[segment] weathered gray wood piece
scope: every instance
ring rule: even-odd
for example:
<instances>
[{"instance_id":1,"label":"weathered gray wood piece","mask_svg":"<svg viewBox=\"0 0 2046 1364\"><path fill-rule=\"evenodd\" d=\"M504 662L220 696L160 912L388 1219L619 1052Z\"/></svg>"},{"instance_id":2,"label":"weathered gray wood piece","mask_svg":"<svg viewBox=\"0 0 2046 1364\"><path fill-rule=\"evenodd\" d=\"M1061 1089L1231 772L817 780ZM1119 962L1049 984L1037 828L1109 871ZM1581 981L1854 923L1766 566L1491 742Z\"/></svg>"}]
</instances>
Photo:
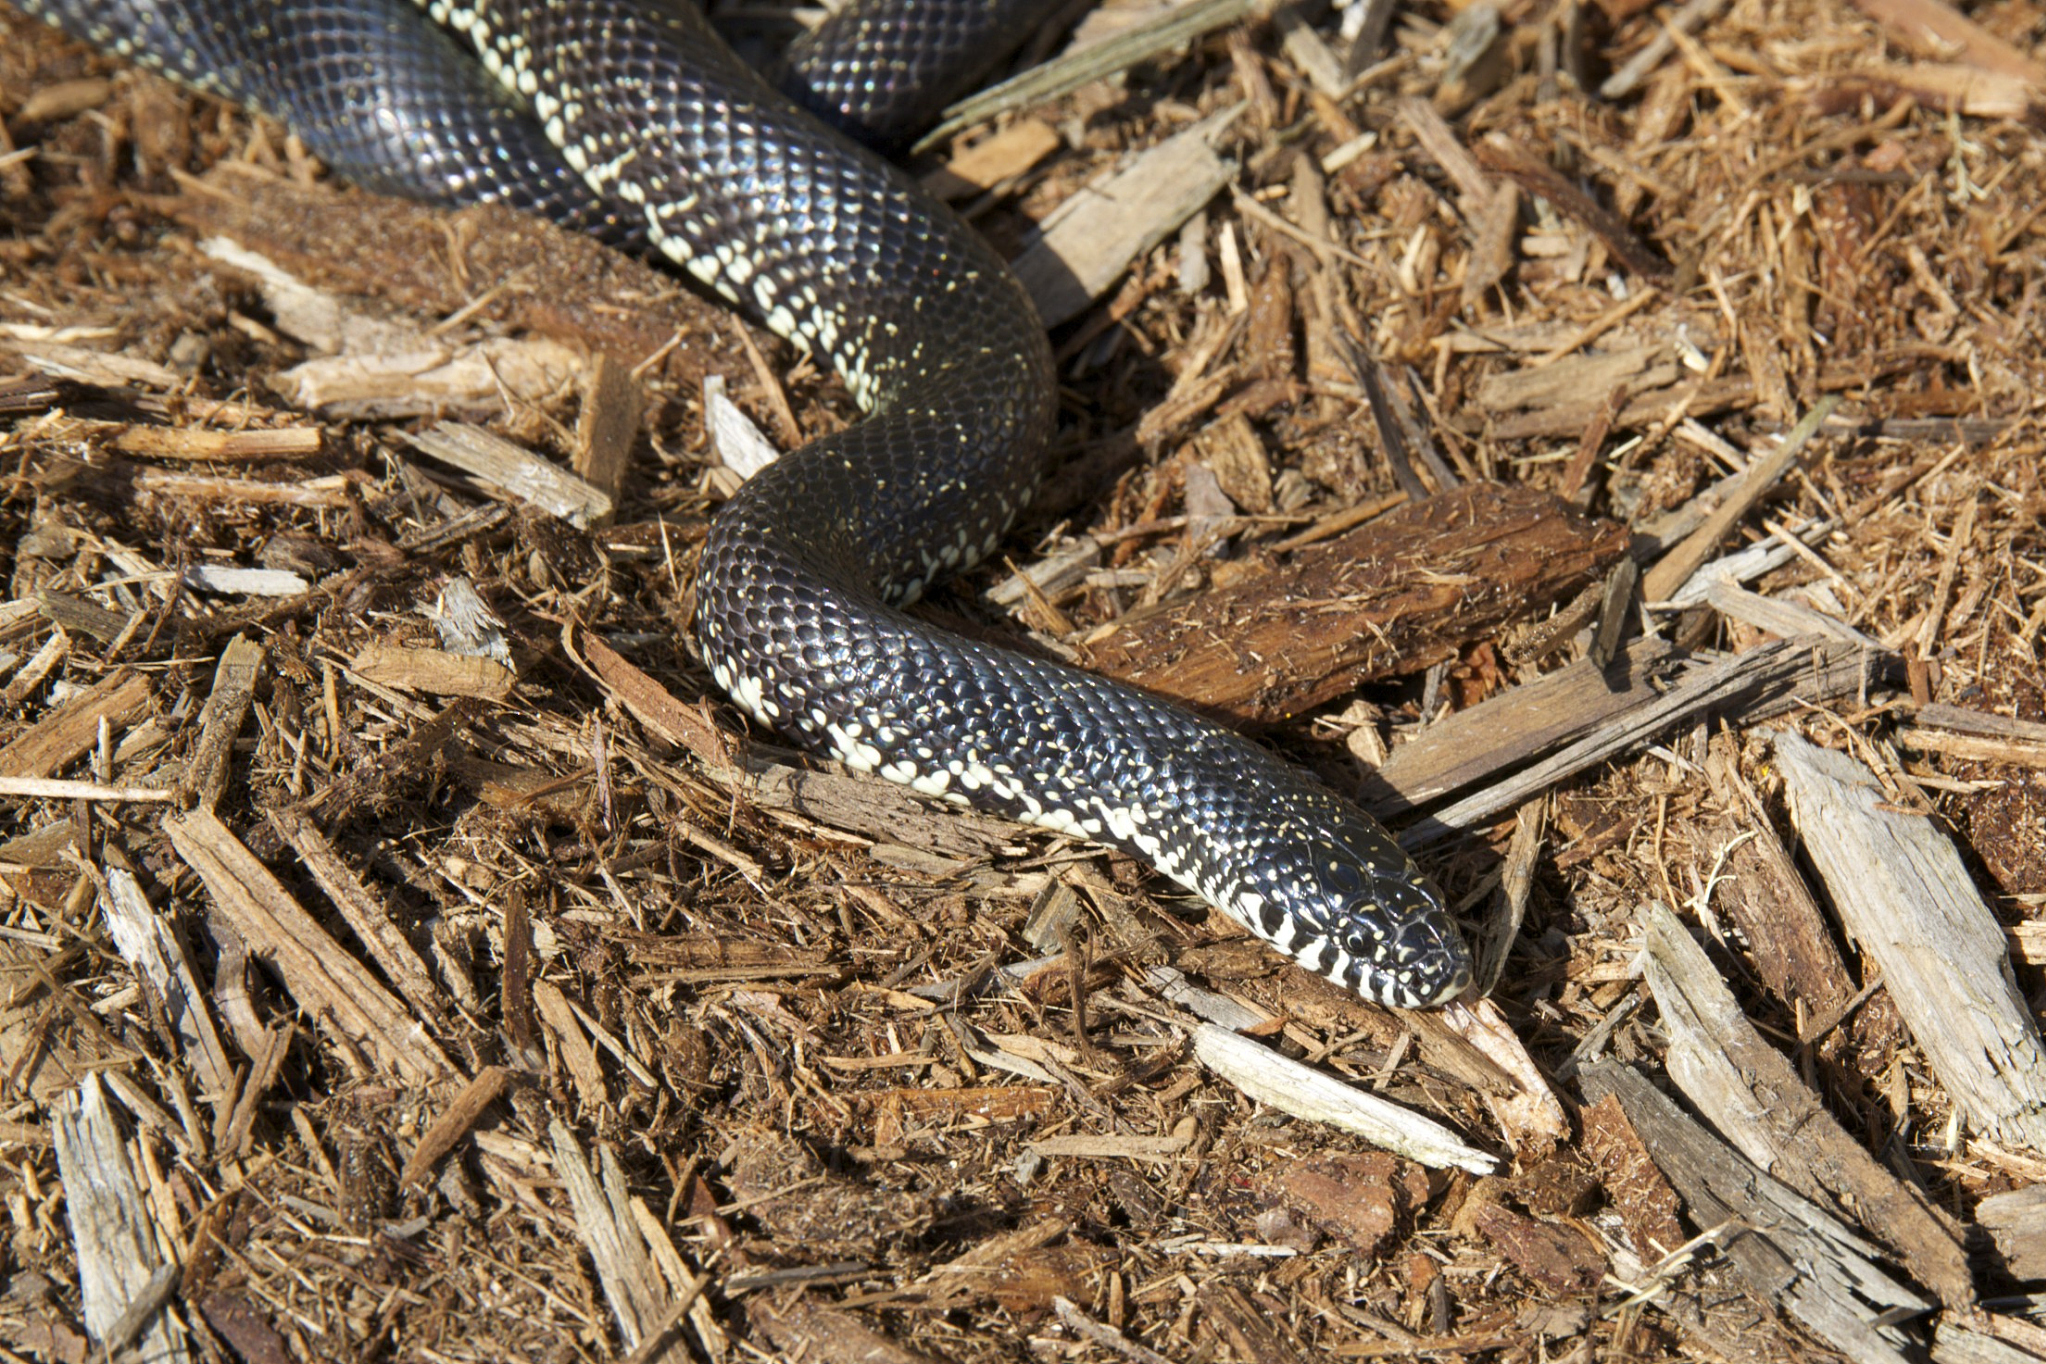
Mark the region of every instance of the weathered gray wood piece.
<instances>
[{"instance_id":1,"label":"weathered gray wood piece","mask_svg":"<svg viewBox=\"0 0 2046 1364\"><path fill-rule=\"evenodd\" d=\"M53 1118L53 1138L79 1270L80 1290L87 1330L105 1353L152 1364L182 1364L190 1358L180 1330L158 1310L130 1312L134 1305L152 1292L167 1300L156 1279L166 1267L158 1254L144 1194L129 1162L125 1141L96 1074L88 1074L75 1093L62 1099Z\"/></svg>"},{"instance_id":2,"label":"weathered gray wood piece","mask_svg":"<svg viewBox=\"0 0 2046 1364\"><path fill-rule=\"evenodd\" d=\"M2046 1153L2046 1051L2024 995L2015 982L2003 928L1974 885L1952 841L1926 817L1893 808L1873 773L1847 754L1824 750L1787 731L1775 737L1774 746L1795 825L1848 934L1882 971L1885 988L1938 1079L1971 1125L2004 1143Z\"/></svg>"},{"instance_id":3,"label":"weathered gray wood piece","mask_svg":"<svg viewBox=\"0 0 2046 1364\"><path fill-rule=\"evenodd\" d=\"M1672 911L1653 901L1644 907L1644 974L1657 1001L1669 1047L1664 1061L1671 1079L1728 1141L1752 1162L1806 1196L1835 1209L1893 1248L1915 1276L1950 1308L1967 1310L1976 1300L1966 1256L1954 1233L1919 1193L1877 1162L1837 1121L1782 1054L1766 1042L1750 1022L1707 955Z\"/></svg>"},{"instance_id":4,"label":"weathered gray wood piece","mask_svg":"<svg viewBox=\"0 0 2046 1364\"><path fill-rule=\"evenodd\" d=\"M1896 1310L1907 1315L1932 1307L1875 1263L1879 1251L1824 1210L1757 1168L1683 1112L1644 1077L1626 1065L1608 1059L1581 1070L1582 1089L1592 1102L1614 1094L1662 1171L1684 1199L1694 1225L1715 1232L1726 1255L1756 1297L1781 1309L1849 1358L1865 1364L1905 1364L1923 1349L1916 1332L1877 1319Z\"/></svg>"}]
</instances>

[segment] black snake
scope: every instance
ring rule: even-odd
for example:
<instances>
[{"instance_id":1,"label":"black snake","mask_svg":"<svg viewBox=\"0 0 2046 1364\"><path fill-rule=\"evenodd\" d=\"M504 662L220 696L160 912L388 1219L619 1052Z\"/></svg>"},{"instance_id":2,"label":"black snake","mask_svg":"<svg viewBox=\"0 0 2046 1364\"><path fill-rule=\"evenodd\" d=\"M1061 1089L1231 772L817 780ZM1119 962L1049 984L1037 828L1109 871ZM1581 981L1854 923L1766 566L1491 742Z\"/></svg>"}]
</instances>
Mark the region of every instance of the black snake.
<instances>
[{"instance_id":1,"label":"black snake","mask_svg":"<svg viewBox=\"0 0 2046 1364\"><path fill-rule=\"evenodd\" d=\"M1383 1003L1440 1004L1469 984L1469 960L1435 890L1375 820L1258 746L1132 688L936 631L901 610L936 580L989 554L1031 497L1054 419L1055 385L1045 334L1020 286L981 239L877 156L791 106L730 52L683 0L420 0L438 31L394 0L15 0L91 43L281 116L341 172L375 186L445 200L500 199L652 248L795 344L829 358L868 418L802 447L755 476L715 517L701 561L696 632L716 681L758 720L818 751L928 794L1125 849L1214 904L1306 967ZM928 69L967 66L1035 7L1015 0L901 0L843 11L809 41L789 85L812 110L885 141L930 111Z\"/></svg>"}]
</instances>

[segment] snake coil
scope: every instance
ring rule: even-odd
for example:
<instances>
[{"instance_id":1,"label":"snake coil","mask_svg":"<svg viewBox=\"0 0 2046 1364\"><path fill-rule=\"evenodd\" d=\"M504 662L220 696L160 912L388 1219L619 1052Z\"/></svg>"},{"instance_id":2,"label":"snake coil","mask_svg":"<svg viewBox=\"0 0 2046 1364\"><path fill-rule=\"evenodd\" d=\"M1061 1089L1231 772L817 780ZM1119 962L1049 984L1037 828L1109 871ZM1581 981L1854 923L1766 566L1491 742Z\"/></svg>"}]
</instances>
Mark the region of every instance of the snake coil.
<instances>
[{"instance_id":1,"label":"snake coil","mask_svg":"<svg viewBox=\"0 0 2046 1364\"><path fill-rule=\"evenodd\" d=\"M480 55L480 69L440 33L372 0L25 0L28 8L93 43L281 116L344 175L442 200L498 199L647 245L793 343L830 360L868 417L793 452L752 479L715 517L700 564L696 631L718 684L755 718L813 749L928 794L1128 850L1308 968L1385 1004L1439 1004L1468 985L1469 959L1433 888L1375 820L1258 746L1151 696L1082 672L989 648L937 630L901 610L935 581L988 555L1029 501L1054 421L1055 381L1044 331L1018 283L974 232L876 155L798 111L737 60L690 5L646 0L420 0L433 19ZM862 6L841 14L794 85L807 104L884 139L917 115L922 68L986 51L989 34L1033 9L1014 0L898 2L911 26Z\"/></svg>"}]
</instances>

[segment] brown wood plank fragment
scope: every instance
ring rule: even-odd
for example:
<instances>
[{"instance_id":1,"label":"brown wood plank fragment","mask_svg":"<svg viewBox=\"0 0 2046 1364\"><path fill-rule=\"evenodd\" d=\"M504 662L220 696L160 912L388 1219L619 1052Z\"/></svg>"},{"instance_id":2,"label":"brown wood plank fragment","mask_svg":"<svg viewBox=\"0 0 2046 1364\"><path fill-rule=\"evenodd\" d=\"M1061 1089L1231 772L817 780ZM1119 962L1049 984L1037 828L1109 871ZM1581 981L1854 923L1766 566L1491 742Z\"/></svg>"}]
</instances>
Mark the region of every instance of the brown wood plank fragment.
<instances>
[{"instance_id":1,"label":"brown wood plank fragment","mask_svg":"<svg viewBox=\"0 0 2046 1364\"><path fill-rule=\"evenodd\" d=\"M1365 680L1423 669L1523 614L1537 613L1592 581L1627 549L1625 528L1581 515L1546 493L1478 483L1408 506L1334 540L1302 550L1286 568L1168 605L1140 619L1123 621L1083 647L1087 666L1236 723L1260 725L1280 722L1349 691Z\"/></svg>"},{"instance_id":2,"label":"brown wood plank fragment","mask_svg":"<svg viewBox=\"0 0 2046 1364\"><path fill-rule=\"evenodd\" d=\"M1581 1295L1596 1287L1605 1275L1605 1257L1582 1233L1561 1225L1529 1218L1496 1204L1487 1203L1478 1208L1473 1219L1475 1229L1484 1235L1498 1251L1544 1289L1558 1295Z\"/></svg>"},{"instance_id":3,"label":"brown wood plank fragment","mask_svg":"<svg viewBox=\"0 0 2046 1364\"><path fill-rule=\"evenodd\" d=\"M646 404L645 390L630 367L601 352L589 367L577 426L573 472L605 495L615 507L622 494L633 446L638 436Z\"/></svg>"},{"instance_id":4,"label":"brown wood plank fragment","mask_svg":"<svg viewBox=\"0 0 2046 1364\"><path fill-rule=\"evenodd\" d=\"M186 763L186 785L193 791L201 807L212 810L227 787L231 773L234 743L248 714L268 651L258 644L238 634L224 648L215 670L213 684L200 716L200 734Z\"/></svg>"},{"instance_id":5,"label":"brown wood plank fragment","mask_svg":"<svg viewBox=\"0 0 2046 1364\"><path fill-rule=\"evenodd\" d=\"M44 617L74 635L83 634L107 644L129 634L132 616L105 608L84 595L47 588L37 594L36 601Z\"/></svg>"},{"instance_id":6,"label":"brown wood plank fragment","mask_svg":"<svg viewBox=\"0 0 2046 1364\"><path fill-rule=\"evenodd\" d=\"M1734 922L1747 946L1749 959L1765 985L1782 1001L1803 1011L1806 1040L1814 1040L1833 1028L1856 995L1856 987L1837 946L1826 917L1771 820L1761 798L1740 773L1730 739L1715 739L1706 759L1707 780L1731 814L1716 827L1724 875L1718 880L1714 904Z\"/></svg>"},{"instance_id":7,"label":"brown wood plank fragment","mask_svg":"<svg viewBox=\"0 0 2046 1364\"><path fill-rule=\"evenodd\" d=\"M1402 1220L1427 1202L1429 1189L1425 1173L1418 1167L1386 1152L1367 1152L1287 1165L1275 1176L1276 1191L1317 1226L1341 1240L1365 1260L1375 1259L1386 1250Z\"/></svg>"},{"instance_id":8,"label":"brown wood plank fragment","mask_svg":"<svg viewBox=\"0 0 2046 1364\"><path fill-rule=\"evenodd\" d=\"M1585 658L1534 681L1508 689L1472 707L1439 720L1396 749L1367 780L1359 802L1376 815L1392 815L1475 784L1587 735L1624 712L1662 694L1657 685L1672 670L1672 647L1660 640L1633 640L1610 668L1602 670Z\"/></svg>"},{"instance_id":9,"label":"brown wood plank fragment","mask_svg":"<svg viewBox=\"0 0 2046 1364\"><path fill-rule=\"evenodd\" d=\"M1895 740L1901 748L1923 753L1939 753L1958 760L2009 765L2046 770L2046 745L1988 736L1954 734L1924 727L1906 726L1896 731Z\"/></svg>"},{"instance_id":10,"label":"brown wood plank fragment","mask_svg":"<svg viewBox=\"0 0 2046 1364\"><path fill-rule=\"evenodd\" d=\"M452 653L439 649L407 647L373 640L350 662L350 670L365 679L383 685L432 695L466 697L499 702L509 697L517 679L503 665L490 658Z\"/></svg>"},{"instance_id":11,"label":"brown wood plank fragment","mask_svg":"<svg viewBox=\"0 0 2046 1364\"><path fill-rule=\"evenodd\" d=\"M241 508L262 505L284 505L341 510L354 505L346 488L346 477L280 483L209 475L172 474L148 469L137 469L132 484L137 493L150 493L161 497L225 503Z\"/></svg>"},{"instance_id":12,"label":"brown wood plank fragment","mask_svg":"<svg viewBox=\"0 0 2046 1364\"><path fill-rule=\"evenodd\" d=\"M213 1292L199 1302L198 1306L208 1325L233 1347L246 1364L287 1364L293 1357L283 1338L256 1307L239 1293Z\"/></svg>"},{"instance_id":13,"label":"brown wood plank fragment","mask_svg":"<svg viewBox=\"0 0 2046 1364\"><path fill-rule=\"evenodd\" d=\"M773 1345L781 1358L814 1361L818 1364L933 1364L932 1357L912 1351L869 1327L857 1316L797 1299L782 1307L764 1300L748 1304L748 1321Z\"/></svg>"},{"instance_id":14,"label":"brown wood plank fragment","mask_svg":"<svg viewBox=\"0 0 2046 1364\"><path fill-rule=\"evenodd\" d=\"M272 809L266 812L273 829L289 844L384 973L424 1020L445 1027L445 1004L426 965L397 925L385 903L359 878L310 819L298 811Z\"/></svg>"},{"instance_id":15,"label":"brown wood plank fragment","mask_svg":"<svg viewBox=\"0 0 2046 1364\"><path fill-rule=\"evenodd\" d=\"M687 705L588 629L577 626L564 640L572 656L578 654L586 671L654 737L689 752L714 773L729 774L734 766L737 740L718 728L703 705Z\"/></svg>"},{"instance_id":16,"label":"brown wood plank fragment","mask_svg":"<svg viewBox=\"0 0 2046 1364\"><path fill-rule=\"evenodd\" d=\"M1492 198L1494 182L1447 121L1428 101L1417 96L1408 96L1397 101L1397 111L1422 151L1442 169L1454 183L1467 209L1487 203Z\"/></svg>"},{"instance_id":17,"label":"brown wood plank fragment","mask_svg":"<svg viewBox=\"0 0 2046 1364\"><path fill-rule=\"evenodd\" d=\"M1473 308L1490 288L1504 279L1514 262L1514 244L1520 224L1521 196L1519 186L1508 181L1493 192L1474 226L1474 243L1471 261L1461 288L1460 301L1465 310Z\"/></svg>"},{"instance_id":18,"label":"brown wood plank fragment","mask_svg":"<svg viewBox=\"0 0 2046 1364\"><path fill-rule=\"evenodd\" d=\"M322 432L316 427L296 427L226 431L189 427L136 426L123 429L113 442L122 452L144 458L218 462L250 462L305 459L319 454L323 446Z\"/></svg>"},{"instance_id":19,"label":"brown wood plank fragment","mask_svg":"<svg viewBox=\"0 0 2046 1364\"><path fill-rule=\"evenodd\" d=\"M300 1007L367 1053L378 1067L393 1071L412 1084L448 1077L454 1068L408 1013L363 966L344 950L225 826L209 812L196 810L163 821L176 852L204 880L212 904L246 943L250 952L272 965Z\"/></svg>"},{"instance_id":20,"label":"brown wood plank fragment","mask_svg":"<svg viewBox=\"0 0 2046 1364\"><path fill-rule=\"evenodd\" d=\"M941 199L956 200L982 193L1024 172L1060 148L1061 139L1056 129L1039 118L1023 118L951 157L942 165L922 177L922 187Z\"/></svg>"},{"instance_id":21,"label":"brown wood plank fragment","mask_svg":"<svg viewBox=\"0 0 2046 1364\"><path fill-rule=\"evenodd\" d=\"M1951 111L1979 118L2035 119L2046 105L2046 86L2001 72L1961 64L1918 61L1909 63L1886 63L1842 72L1840 80L1826 89L1814 103L1827 110L1839 109L1844 101L1878 100L1887 104L1909 99L1926 108Z\"/></svg>"},{"instance_id":22,"label":"brown wood plank fragment","mask_svg":"<svg viewBox=\"0 0 2046 1364\"><path fill-rule=\"evenodd\" d=\"M1963 734L2002 738L2030 744L2046 744L2046 722L2032 721L1945 704L1934 704L1918 708L1914 716L1922 726Z\"/></svg>"},{"instance_id":23,"label":"brown wood plank fragment","mask_svg":"<svg viewBox=\"0 0 2046 1364\"><path fill-rule=\"evenodd\" d=\"M1663 282L1672 276L1672 267L1636 235L1621 219L1524 146L1496 132L1477 145L1475 159L1486 170L1511 179L1528 192L1545 198L1561 213L1573 219L1593 233L1628 271L1648 281Z\"/></svg>"},{"instance_id":24,"label":"brown wood plank fragment","mask_svg":"<svg viewBox=\"0 0 2046 1364\"><path fill-rule=\"evenodd\" d=\"M1576 773L1648 742L1684 722L1706 716L1740 716L1750 722L1866 688L1876 657L1840 641L1803 638L1773 642L1693 668L1660 693L1652 693L1593 731L1526 768L1439 811L1401 833L1400 842L1411 849L1504 811Z\"/></svg>"},{"instance_id":25,"label":"brown wood plank fragment","mask_svg":"<svg viewBox=\"0 0 2046 1364\"><path fill-rule=\"evenodd\" d=\"M2001 75L2030 85L2037 94L2046 95L2046 65L1940 0L1854 0L1857 7L1920 55L1961 61L1980 70Z\"/></svg>"},{"instance_id":26,"label":"brown wood plank fragment","mask_svg":"<svg viewBox=\"0 0 2046 1364\"><path fill-rule=\"evenodd\" d=\"M1547 364L1532 364L1488 374L1477 385L1476 398L1486 411L1545 411L1586 403L1586 394L1626 385L1636 391L1664 389L1678 380L1679 368L1669 359L1664 347L1652 344L1637 344L1614 349L1573 351Z\"/></svg>"},{"instance_id":27,"label":"brown wood plank fragment","mask_svg":"<svg viewBox=\"0 0 2046 1364\"><path fill-rule=\"evenodd\" d=\"M1634 429L1661 422L1677 407L1695 418L1753 404L1756 391L1752 379L1733 377L1644 389L1630 385L1630 397L1612 424L1615 430ZM1474 433L1480 428L1493 439L1503 441L1577 436L1600 414L1604 399L1582 392L1571 402L1488 421L1468 419L1458 424Z\"/></svg>"},{"instance_id":28,"label":"brown wood plank fragment","mask_svg":"<svg viewBox=\"0 0 2046 1364\"><path fill-rule=\"evenodd\" d=\"M1670 551L1647 572L1642 583L1642 597L1650 603L1668 600L1697 570L1717 553L1722 540L1800 461L1810 438L1818 432L1839 401L1830 395L1814 406L1777 448L1755 460L1723 503L1705 518L1703 523Z\"/></svg>"},{"instance_id":29,"label":"brown wood plank fragment","mask_svg":"<svg viewBox=\"0 0 2046 1364\"><path fill-rule=\"evenodd\" d=\"M537 1015L554 1037L558 1054L583 1103L593 1111L601 1111L607 1102L608 1094L601 1066L573 1007L559 987L544 979L533 981L532 993Z\"/></svg>"},{"instance_id":30,"label":"brown wood plank fragment","mask_svg":"<svg viewBox=\"0 0 2046 1364\"><path fill-rule=\"evenodd\" d=\"M46 777L58 772L90 750L95 745L102 720L117 734L145 712L152 694L148 678L122 668L68 701L0 749L0 777Z\"/></svg>"},{"instance_id":31,"label":"brown wood plank fragment","mask_svg":"<svg viewBox=\"0 0 2046 1364\"><path fill-rule=\"evenodd\" d=\"M474 1127L491 1105L508 1087L510 1072L503 1066L492 1065L484 1067L455 1097L420 1139L401 1172L400 1184L408 1187L422 1183L434 1165L444 1156Z\"/></svg>"},{"instance_id":32,"label":"brown wood plank fragment","mask_svg":"<svg viewBox=\"0 0 2046 1364\"><path fill-rule=\"evenodd\" d=\"M810 769L779 762L767 757L765 747L754 745L744 755L743 791L761 809L782 812L826 827L851 831L881 841L959 858L982 858L997 850L1016 846L1017 827L992 817L937 805L893 784L830 769Z\"/></svg>"},{"instance_id":33,"label":"brown wood plank fragment","mask_svg":"<svg viewBox=\"0 0 2046 1364\"><path fill-rule=\"evenodd\" d=\"M1678 1218L1681 1205L1676 1193L1659 1171L1642 1140L1613 1096L1609 1095L1581 1111L1584 1152L1598 1170L1609 1199L1625 1224L1637 1255L1650 1265L1675 1252L1688 1239Z\"/></svg>"}]
</instances>

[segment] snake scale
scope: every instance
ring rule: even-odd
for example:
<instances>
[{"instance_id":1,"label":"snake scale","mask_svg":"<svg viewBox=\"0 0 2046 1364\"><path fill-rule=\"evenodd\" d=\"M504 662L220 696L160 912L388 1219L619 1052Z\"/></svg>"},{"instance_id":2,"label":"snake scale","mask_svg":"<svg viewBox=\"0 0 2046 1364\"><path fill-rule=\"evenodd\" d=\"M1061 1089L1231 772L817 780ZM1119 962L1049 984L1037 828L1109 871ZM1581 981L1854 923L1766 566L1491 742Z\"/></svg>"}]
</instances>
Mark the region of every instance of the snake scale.
<instances>
[{"instance_id":1,"label":"snake scale","mask_svg":"<svg viewBox=\"0 0 2046 1364\"><path fill-rule=\"evenodd\" d=\"M1375 820L1256 744L1120 683L955 637L903 612L930 584L987 556L1029 502L1055 419L1055 383L1046 335L1020 285L977 235L877 155L793 105L732 54L701 15L683 0L420 0L431 25L397 0L16 0L88 42L281 117L340 172L374 187L448 201L502 200L655 252L795 344L830 361L867 417L807 444L756 475L715 515L700 563L696 636L717 683L757 720L810 748L930 795L1124 849L1227 913L1301 965L1379 1002L1412 1008L1442 1003L1468 986L1470 961L1437 892ZM785 87L808 109L875 141L894 141L955 89L942 76L983 62L1036 7L1013 0L897 0L848 7L803 43Z\"/></svg>"}]
</instances>

